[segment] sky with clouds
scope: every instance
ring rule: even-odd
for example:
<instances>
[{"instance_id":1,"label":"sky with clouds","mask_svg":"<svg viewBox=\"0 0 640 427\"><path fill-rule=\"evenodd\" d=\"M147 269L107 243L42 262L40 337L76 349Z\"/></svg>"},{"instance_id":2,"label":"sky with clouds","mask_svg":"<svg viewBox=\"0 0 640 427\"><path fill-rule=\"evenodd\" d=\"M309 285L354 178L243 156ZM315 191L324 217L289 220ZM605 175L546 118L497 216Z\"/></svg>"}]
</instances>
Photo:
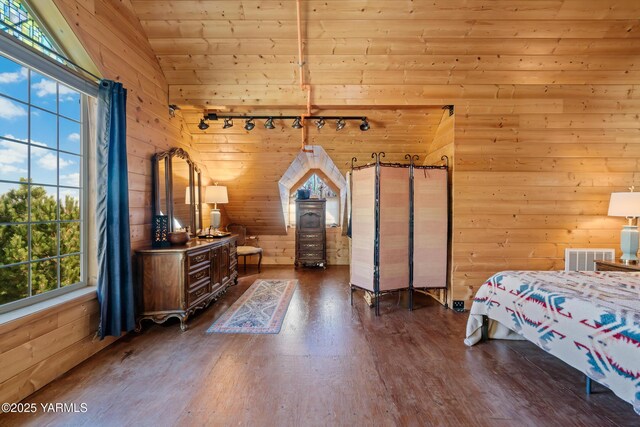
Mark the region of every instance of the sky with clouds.
<instances>
[{"instance_id":1,"label":"sky with clouds","mask_svg":"<svg viewBox=\"0 0 640 427\"><path fill-rule=\"evenodd\" d=\"M0 56L0 181L16 181L28 177L29 159L31 163L31 179L33 183L48 186L59 185L66 186L79 187L80 183L81 145L80 106L80 94L76 91L8 59ZM5 182L0 182L0 195L18 185ZM79 191L71 189L60 189L61 195L71 195L77 198ZM55 187L45 187L48 193L55 194ZM28 105L30 96L31 107Z\"/></svg>"}]
</instances>

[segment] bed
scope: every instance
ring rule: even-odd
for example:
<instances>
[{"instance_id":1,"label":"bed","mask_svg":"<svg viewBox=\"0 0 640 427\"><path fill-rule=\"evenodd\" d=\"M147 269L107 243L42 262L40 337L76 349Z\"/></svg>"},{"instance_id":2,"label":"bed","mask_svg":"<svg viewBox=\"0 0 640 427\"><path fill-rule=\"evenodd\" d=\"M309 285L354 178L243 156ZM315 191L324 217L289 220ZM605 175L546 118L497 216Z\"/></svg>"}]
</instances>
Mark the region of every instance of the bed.
<instances>
[{"instance_id":1,"label":"bed","mask_svg":"<svg viewBox=\"0 0 640 427\"><path fill-rule=\"evenodd\" d=\"M609 272L504 271L493 275L478 291L473 301L467 325L465 344L471 346L479 342L483 337L509 339L526 339L580 371L588 377L609 388L619 397L632 404L636 413L640 414L640 273Z\"/></svg>"}]
</instances>

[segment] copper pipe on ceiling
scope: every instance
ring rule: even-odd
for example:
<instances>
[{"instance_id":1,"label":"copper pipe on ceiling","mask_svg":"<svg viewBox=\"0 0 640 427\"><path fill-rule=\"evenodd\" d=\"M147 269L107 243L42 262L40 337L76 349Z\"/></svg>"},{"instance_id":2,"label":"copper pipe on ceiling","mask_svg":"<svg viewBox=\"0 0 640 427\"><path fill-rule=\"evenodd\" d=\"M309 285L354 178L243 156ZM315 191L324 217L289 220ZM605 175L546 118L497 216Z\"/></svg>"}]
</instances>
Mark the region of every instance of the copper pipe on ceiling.
<instances>
[{"instance_id":1,"label":"copper pipe on ceiling","mask_svg":"<svg viewBox=\"0 0 640 427\"><path fill-rule=\"evenodd\" d=\"M299 59L298 63L299 67L299 73L300 87L302 91L306 91L307 99L307 107L306 112L300 116L303 123L305 118L311 116L311 85L305 83L304 74L304 65L305 65L303 53L302 35L301 12L301 0L296 0L297 24L298 53ZM306 125L301 128L301 150L304 152L308 152L313 153L313 150L309 150L305 148L307 139Z\"/></svg>"}]
</instances>

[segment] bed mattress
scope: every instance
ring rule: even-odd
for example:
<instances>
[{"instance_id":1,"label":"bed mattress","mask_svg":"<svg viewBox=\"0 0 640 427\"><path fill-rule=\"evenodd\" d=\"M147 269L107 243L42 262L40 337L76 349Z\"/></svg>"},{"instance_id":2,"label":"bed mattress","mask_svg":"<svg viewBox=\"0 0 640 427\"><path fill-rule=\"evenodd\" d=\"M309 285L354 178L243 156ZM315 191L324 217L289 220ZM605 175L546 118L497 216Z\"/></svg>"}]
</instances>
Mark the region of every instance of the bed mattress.
<instances>
[{"instance_id":1,"label":"bed mattress","mask_svg":"<svg viewBox=\"0 0 640 427\"><path fill-rule=\"evenodd\" d=\"M490 318L489 337L512 339L523 337L612 390L616 395L632 404L636 412L640 415L640 273L609 272L505 271L493 275L478 291L473 301L468 321L465 343L471 346L481 340L482 316Z\"/></svg>"}]
</instances>

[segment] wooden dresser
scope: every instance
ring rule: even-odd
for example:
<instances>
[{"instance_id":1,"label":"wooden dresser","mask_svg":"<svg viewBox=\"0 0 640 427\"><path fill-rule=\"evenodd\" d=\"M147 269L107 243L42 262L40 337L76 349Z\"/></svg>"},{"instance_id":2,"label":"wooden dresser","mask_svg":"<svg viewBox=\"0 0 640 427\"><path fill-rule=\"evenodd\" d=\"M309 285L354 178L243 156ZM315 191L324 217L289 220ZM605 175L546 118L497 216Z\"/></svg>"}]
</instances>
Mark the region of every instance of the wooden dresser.
<instances>
[{"instance_id":1,"label":"wooden dresser","mask_svg":"<svg viewBox=\"0 0 640 427\"><path fill-rule=\"evenodd\" d=\"M302 265L314 265L326 268L326 200L320 199L310 199L308 200L296 200L296 243L295 266Z\"/></svg>"},{"instance_id":2,"label":"wooden dresser","mask_svg":"<svg viewBox=\"0 0 640 427\"><path fill-rule=\"evenodd\" d=\"M237 283L237 240L235 236L212 240L193 239L185 245L159 249L153 248L145 248L137 251L138 277L138 330L140 330L142 320L150 319L157 323L162 323L171 317L177 317L180 321L180 326L183 331L187 328L186 321L195 311L206 307L223 293L232 282Z\"/></svg>"}]
</instances>

